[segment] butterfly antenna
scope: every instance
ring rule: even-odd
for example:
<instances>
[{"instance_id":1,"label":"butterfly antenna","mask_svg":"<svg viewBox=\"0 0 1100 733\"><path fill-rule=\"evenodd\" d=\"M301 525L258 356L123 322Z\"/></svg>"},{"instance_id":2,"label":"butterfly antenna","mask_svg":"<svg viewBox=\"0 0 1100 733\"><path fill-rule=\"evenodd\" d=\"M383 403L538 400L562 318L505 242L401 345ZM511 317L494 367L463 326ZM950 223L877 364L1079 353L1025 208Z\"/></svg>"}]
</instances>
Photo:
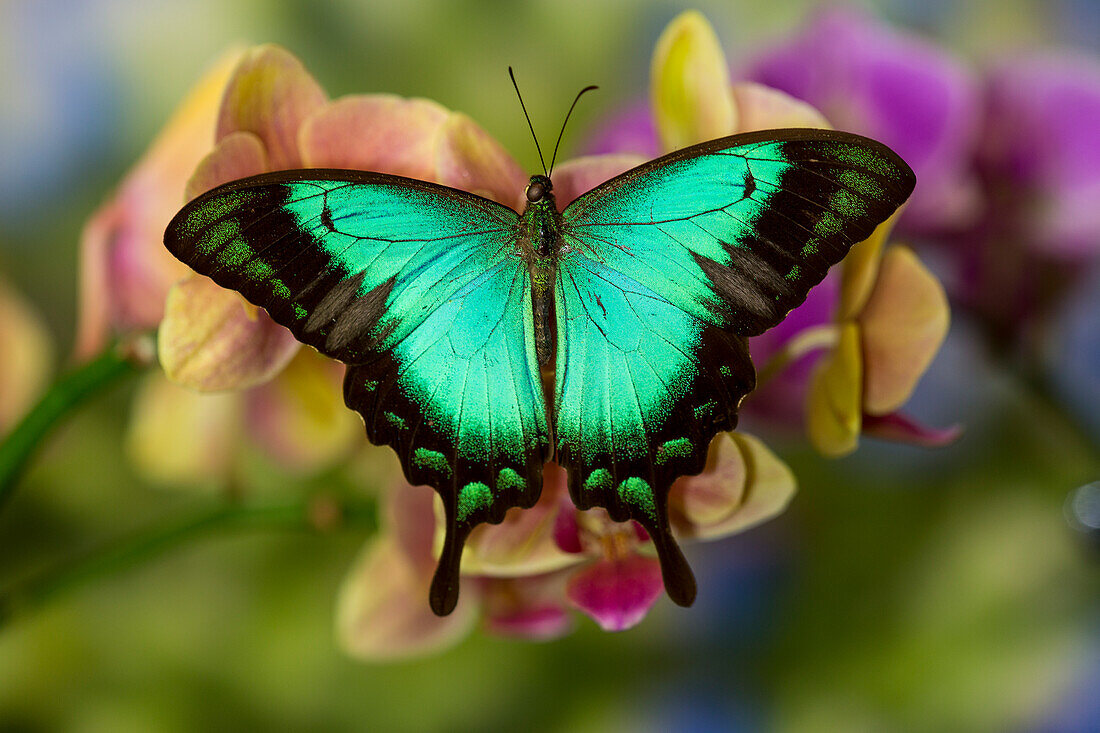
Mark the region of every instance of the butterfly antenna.
<instances>
[{"instance_id":1,"label":"butterfly antenna","mask_svg":"<svg viewBox=\"0 0 1100 733\"><path fill-rule=\"evenodd\" d=\"M568 111L558 136L555 146L550 167L550 171L546 174L548 178L551 174L556 160L556 155L569 118L573 110L581 97L587 92L598 89L598 86L590 85L581 90L577 95Z\"/></svg>"},{"instance_id":2,"label":"butterfly antenna","mask_svg":"<svg viewBox=\"0 0 1100 733\"><path fill-rule=\"evenodd\" d=\"M544 173L548 178L549 176L546 166L545 161L529 116L523 101L511 66L509 66L508 71L514 86L530 130L532 134Z\"/></svg>"}]
</instances>

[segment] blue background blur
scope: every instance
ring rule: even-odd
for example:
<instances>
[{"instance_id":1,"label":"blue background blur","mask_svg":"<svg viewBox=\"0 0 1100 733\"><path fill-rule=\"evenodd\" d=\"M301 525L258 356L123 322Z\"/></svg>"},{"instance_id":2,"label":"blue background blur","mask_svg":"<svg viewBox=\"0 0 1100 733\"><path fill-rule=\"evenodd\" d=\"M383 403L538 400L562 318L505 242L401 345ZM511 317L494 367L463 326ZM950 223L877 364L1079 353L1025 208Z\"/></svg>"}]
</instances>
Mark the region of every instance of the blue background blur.
<instances>
[{"instance_id":1,"label":"blue background blur","mask_svg":"<svg viewBox=\"0 0 1100 733\"><path fill-rule=\"evenodd\" d=\"M648 620L629 632L606 635L584 618L565 640L537 645L475 634L456 649L425 660L375 667L344 658L332 642L334 590L364 539L352 531L323 536L252 533L209 540L64 598L36 616L0 630L0 730L145 731L255 728L328 730L1100 730L1100 613L1096 540L1067 520L1067 496L1097 475L1097 435L1023 388L977 346L972 327L961 317L913 401L913 412L935 424L964 421L967 431L956 445L934 452L868 443L853 458L826 462L798 444L776 446L800 478L800 491L787 515L751 533L688 550L702 588L696 607L684 611L661 599ZM514 66L539 135L549 141L570 99L585 84L602 87L581 105L563 145L565 159L604 115L646 93L650 55L659 31L682 9L698 6L713 23L731 59L789 35L805 17L809 3L406 0L402 1L15 1L0 6L0 271L43 311L62 355L72 341L76 310L77 244L81 225L142 152L183 94L219 52L232 42L279 42L297 55L331 95L380 91L433 98L476 119L532 171L538 161L505 71ZM0 519L0 583L25 576L83 547L167 515L191 499L145 488L127 465L120 446L130 393L125 386L83 412L56 436ZM885 19L933 37L976 62L1014 48L1064 44L1100 53L1100 2L894 0L870 5ZM1067 329L1097 310L1095 278L1091 293L1070 303ZM1071 372L1061 376L1070 401L1095 419L1095 394L1077 397ZM1065 367L1095 374L1099 360L1095 341Z\"/></svg>"}]
</instances>

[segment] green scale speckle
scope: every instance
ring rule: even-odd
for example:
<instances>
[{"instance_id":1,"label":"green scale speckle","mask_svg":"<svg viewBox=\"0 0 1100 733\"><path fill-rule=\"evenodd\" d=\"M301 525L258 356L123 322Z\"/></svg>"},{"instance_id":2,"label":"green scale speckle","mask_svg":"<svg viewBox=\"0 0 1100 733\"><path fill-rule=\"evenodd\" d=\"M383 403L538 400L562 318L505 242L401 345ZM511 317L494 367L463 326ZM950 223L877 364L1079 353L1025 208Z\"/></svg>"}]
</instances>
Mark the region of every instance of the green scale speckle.
<instances>
[{"instance_id":1,"label":"green scale speckle","mask_svg":"<svg viewBox=\"0 0 1100 733\"><path fill-rule=\"evenodd\" d=\"M433 471L442 476L449 476L451 472L449 464L444 454L425 448L417 448L413 453L413 464L420 468Z\"/></svg>"},{"instance_id":2,"label":"green scale speckle","mask_svg":"<svg viewBox=\"0 0 1100 733\"><path fill-rule=\"evenodd\" d=\"M192 209L181 227L184 234L189 238L193 238L212 225L216 220L235 212L250 201L261 196L262 194L246 191L229 191L209 199L202 205ZM197 248L201 248L201 242L197 242ZM214 227L222 225L218 222Z\"/></svg>"},{"instance_id":3,"label":"green scale speckle","mask_svg":"<svg viewBox=\"0 0 1100 733\"><path fill-rule=\"evenodd\" d=\"M479 509L488 508L492 502L492 492L488 486L480 482L472 482L463 486L459 492L457 502L457 520L461 522L466 521L469 516Z\"/></svg>"},{"instance_id":4,"label":"green scale speckle","mask_svg":"<svg viewBox=\"0 0 1100 733\"><path fill-rule=\"evenodd\" d=\"M596 491L600 490L605 491L611 488L612 484L612 475L607 469L601 468L591 472L584 483L584 488L589 491Z\"/></svg>"},{"instance_id":5,"label":"green scale speckle","mask_svg":"<svg viewBox=\"0 0 1100 733\"><path fill-rule=\"evenodd\" d=\"M656 461L658 465L662 465L672 458L681 458L690 456L693 448L691 441L685 437L670 440L663 443L659 446L656 455Z\"/></svg>"},{"instance_id":6,"label":"green scale speckle","mask_svg":"<svg viewBox=\"0 0 1100 733\"><path fill-rule=\"evenodd\" d=\"M245 249L245 254L250 254L251 250L244 242L236 238L239 232L239 222L234 219L216 222L203 232L201 236L195 243L196 250L205 257L215 253L218 261L232 263L238 258L242 257L241 249ZM224 246L223 252L218 250Z\"/></svg>"},{"instance_id":7,"label":"green scale speckle","mask_svg":"<svg viewBox=\"0 0 1100 733\"><path fill-rule=\"evenodd\" d=\"M526 486L526 480L517 472L510 468L505 468L498 473L497 484L498 491L517 490L523 490Z\"/></svg>"},{"instance_id":8,"label":"green scale speckle","mask_svg":"<svg viewBox=\"0 0 1100 733\"><path fill-rule=\"evenodd\" d=\"M794 265L789 271L785 277L785 279L790 280L794 280L800 277L801 273L801 269L799 265Z\"/></svg>"},{"instance_id":9,"label":"green scale speckle","mask_svg":"<svg viewBox=\"0 0 1100 733\"><path fill-rule=\"evenodd\" d=\"M618 494L623 501L631 506L639 509L651 520L656 522L657 516L652 489L646 481L638 477L629 477L618 485Z\"/></svg>"},{"instance_id":10,"label":"green scale speckle","mask_svg":"<svg viewBox=\"0 0 1100 733\"><path fill-rule=\"evenodd\" d=\"M384 415L385 419L392 425L398 429L402 430L406 428L406 423L404 419L398 415L392 412L385 412Z\"/></svg>"}]
</instances>

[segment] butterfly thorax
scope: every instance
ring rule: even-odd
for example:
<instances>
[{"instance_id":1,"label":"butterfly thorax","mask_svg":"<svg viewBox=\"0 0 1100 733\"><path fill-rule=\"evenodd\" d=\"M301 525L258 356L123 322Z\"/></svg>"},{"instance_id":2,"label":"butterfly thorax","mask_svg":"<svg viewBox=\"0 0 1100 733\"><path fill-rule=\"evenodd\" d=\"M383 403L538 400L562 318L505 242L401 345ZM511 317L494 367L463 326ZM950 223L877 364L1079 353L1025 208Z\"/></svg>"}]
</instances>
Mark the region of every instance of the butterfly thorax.
<instances>
[{"instance_id":1,"label":"butterfly thorax","mask_svg":"<svg viewBox=\"0 0 1100 733\"><path fill-rule=\"evenodd\" d=\"M556 276L558 254L561 248L563 219L557 208L550 179L542 175L533 175L530 180L526 193L527 205L521 217L519 246L527 263L532 285L532 299L537 355L540 364L545 365L551 361L555 350L554 295L553 286Z\"/></svg>"}]
</instances>

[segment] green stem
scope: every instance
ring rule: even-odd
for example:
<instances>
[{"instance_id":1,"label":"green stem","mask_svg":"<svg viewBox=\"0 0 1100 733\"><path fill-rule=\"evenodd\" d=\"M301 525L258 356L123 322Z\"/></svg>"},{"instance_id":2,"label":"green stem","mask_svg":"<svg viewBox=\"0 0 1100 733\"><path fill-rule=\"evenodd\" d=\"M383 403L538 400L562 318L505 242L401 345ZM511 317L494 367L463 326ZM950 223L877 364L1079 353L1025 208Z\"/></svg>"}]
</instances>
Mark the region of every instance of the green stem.
<instances>
[{"instance_id":1,"label":"green stem","mask_svg":"<svg viewBox=\"0 0 1100 733\"><path fill-rule=\"evenodd\" d=\"M97 579L117 574L146 562L199 538L221 532L253 529L322 530L335 523L366 528L373 531L377 526L376 502L345 502L338 505L326 501L304 499L296 502L280 504L230 504L199 510L188 516L174 518L93 550L52 570L0 593L0 629L20 617L25 617L50 602Z\"/></svg>"},{"instance_id":2,"label":"green stem","mask_svg":"<svg viewBox=\"0 0 1100 733\"><path fill-rule=\"evenodd\" d=\"M31 411L0 444L0 508L10 498L24 469L42 441L58 422L87 399L123 377L137 371L144 362L135 356L133 349L115 346L108 349L95 359L60 377Z\"/></svg>"}]
</instances>

